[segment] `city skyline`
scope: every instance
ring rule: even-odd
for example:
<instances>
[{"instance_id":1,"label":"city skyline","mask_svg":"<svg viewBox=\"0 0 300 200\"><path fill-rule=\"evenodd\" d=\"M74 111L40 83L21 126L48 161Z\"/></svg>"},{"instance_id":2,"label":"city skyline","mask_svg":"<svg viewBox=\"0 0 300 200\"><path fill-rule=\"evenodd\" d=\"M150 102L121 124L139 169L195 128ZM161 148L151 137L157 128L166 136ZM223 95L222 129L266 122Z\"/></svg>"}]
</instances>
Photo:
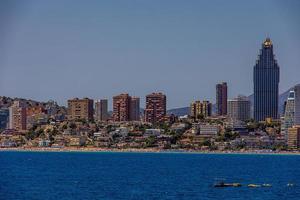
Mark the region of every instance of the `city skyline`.
<instances>
[{"instance_id":1,"label":"city skyline","mask_svg":"<svg viewBox=\"0 0 300 200\"><path fill-rule=\"evenodd\" d=\"M57 198L77 200L86 199L175 199L190 200L230 199L234 200L259 199L299 199L300 187L300 49L300 0L253 0L249 1L233 0L91 0L87 1L79 0L0 0L0 173L0 199L53 199Z\"/></svg>"},{"instance_id":2,"label":"city skyline","mask_svg":"<svg viewBox=\"0 0 300 200\"><path fill-rule=\"evenodd\" d=\"M5 30L0 33L3 44L0 49L0 92L2 96L21 97L42 101L53 99L61 105L66 105L67 99L88 97L94 99L108 98L110 110L112 106L112 96L125 92L141 97L141 107L145 107L145 95L154 92L164 92L168 97L168 109L188 106L190 102L199 99L215 103L215 85L223 81L228 83L228 98L233 98L240 94L248 96L253 93L252 78L252 71L260 45L268 35L273 40L277 59L281 68L279 94L300 82L297 76L300 60L298 54L300 46L299 36L299 13L296 12L300 5L296 0L285 4L275 1L243 3L236 1L233 9L221 1L214 12L209 12L204 8L213 8L217 1L211 2L195 2L191 4L184 4L178 1L131 3L119 2L119 4L93 2L89 4L72 3L72 9L68 9L69 1L37 3L17 4L13 1L1 3L5 12L1 12L2 19L10 19L9 24L5 21L0 21ZM82 10L80 18L75 17ZM168 15L163 11L168 8ZM115 11L112 16L108 11ZM243 16L243 21L237 18ZM57 16L50 14L54 12ZM16 14L19 10L23 11Z\"/></svg>"}]
</instances>

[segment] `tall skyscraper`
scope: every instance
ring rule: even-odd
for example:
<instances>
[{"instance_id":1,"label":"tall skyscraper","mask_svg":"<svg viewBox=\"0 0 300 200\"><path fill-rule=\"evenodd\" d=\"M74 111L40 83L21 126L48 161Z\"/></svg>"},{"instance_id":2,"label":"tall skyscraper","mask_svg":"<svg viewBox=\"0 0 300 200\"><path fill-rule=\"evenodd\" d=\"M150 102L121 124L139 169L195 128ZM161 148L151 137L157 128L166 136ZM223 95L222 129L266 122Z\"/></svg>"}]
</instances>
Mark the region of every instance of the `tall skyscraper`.
<instances>
[{"instance_id":1,"label":"tall skyscraper","mask_svg":"<svg viewBox=\"0 0 300 200\"><path fill-rule=\"evenodd\" d=\"M254 68L254 119L258 121L262 121L268 118L278 119L278 90L280 73L278 64L273 53L273 45L271 40L268 38L263 42L258 59Z\"/></svg>"},{"instance_id":2,"label":"tall skyscraper","mask_svg":"<svg viewBox=\"0 0 300 200\"><path fill-rule=\"evenodd\" d=\"M195 101L190 104L190 113L191 117L195 118L196 119L200 119L202 117L206 117L211 116L212 106L212 104L208 101L202 101L204 102L199 101Z\"/></svg>"},{"instance_id":3,"label":"tall skyscraper","mask_svg":"<svg viewBox=\"0 0 300 200\"><path fill-rule=\"evenodd\" d=\"M288 129L292 127L293 127L294 123L295 109L295 94L294 90L291 90L289 93L289 95L285 104L284 115L283 120L281 126L281 132L285 137L286 141L287 140L288 134Z\"/></svg>"},{"instance_id":4,"label":"tall skyscraper","mask_svg":"<svg viewBox=\"0 0 300 200\"><path fill-rule=\"evenodd\" d=\"M217 115L227 115L227 83L225 82L221 83L216 85L216 99L217 111Z\"/></svg>"},{"instance_id":5,"label":"tall skyscraper","mask_svg":"<svg viewBox=\"0 0 300 200\"><path fill-rule=\"evenodd\" d=\"M113 97L113 120L116 121L129 121L130 119L130 107L131 97L126 93L125 93Z\"/></svg>"},{"instance_id":6,"label":"tall skyscraper","mask_svg":"<svg viewBox=\"0 0 300 200\"><path fill-rule=\"evenodd\" d=\"M160 93L153 93L146 96L146 102L145 117L145 121L147 122L154 123L162 121L166 114L166 97L164 94Z\"/></svg>"},{"instance_id":7,"label":"tall skyscraper","mask_svg":"<svg viewBox=\"0 0 300 200\"><path fill-rule=\"evenodd\" d=\"M130 120L133 121L139 121L140 119L140 98L138 97L131 97L130 106Z\"/></svg>"},{"instance_id":8,"label":"tall skyscraper","mask_svg":"<svg viewBox=\"0 0 300 200\"><path fill-rule=\"evenodd\" d=\"M93 118L94 109L93 108L94 104L92 99L85 98L81 99L76 98L69 100L68 101L68 119L70 120L83 119L88 120L92 120Z\"/></svg>"},{"instance_id":9,"label":"tall skyscraper","mask_svg":"<svg viewBox=\"0 0 300 200\"><path fill-rule=\"evenodd\" d=\"M27 121L26 108L23 102L19 101L14 101L12 106L9 109L9 128L11 129L15 129L19 131L23 131L27 129Z\"/></svg>"},{"instance_id":10,"label":"tall skyscraper","mask_svg":"<svg viewBox=\"0 0 300 200\"><path fill-rule=\"evenodd\" d=\"M228 100L228 118L235 121L244 121L250 119L250 108L251 106L250 102L247 97L243 96L239 96L231 100Z\"/></svg>"},{"instance_id":11,"label":"tall skyscraper","mask_svg":"<svg viewBox=\"0 0 300 200\"><path fill-rule=\"evenodd\" d=\"M97 100L95 103L95 119L99 121L106 121L108 118L108 100L106 99L100 99L102 100Z\"/></svg>"},{"instance_id":12,"label":"tall skyscraper","mask_svg":"<svg viewBox=\"0 0 300 200\"><path fill-rule=\"evenodd\" d=\"M294 87L295 97L295 108L294 123L296 125L300 125L300 84L299 84Z\"/></svg>"}]
</instances>

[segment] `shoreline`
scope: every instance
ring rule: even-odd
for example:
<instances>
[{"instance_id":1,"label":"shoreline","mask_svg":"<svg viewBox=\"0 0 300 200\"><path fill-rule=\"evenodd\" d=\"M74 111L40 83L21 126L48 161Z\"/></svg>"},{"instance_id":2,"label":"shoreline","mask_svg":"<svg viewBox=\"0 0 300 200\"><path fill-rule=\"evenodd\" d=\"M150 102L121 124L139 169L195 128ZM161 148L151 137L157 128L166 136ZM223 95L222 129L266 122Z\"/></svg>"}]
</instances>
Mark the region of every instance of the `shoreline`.
<instances>
[{"instance_id":1,"label":"shoreline","mask_svg":"<svg viewBox=\"0 0 300 200\"><path fill-rule=\"evenodd\" d=\"M153 148L145 149L137 149L133 148L125 149L103 148L86 147L82 148L78 147L65 147L61 148L41 147L26 147L16 148L12 147L14 148L0 148L0 152L10 152L8 151L15 152L82 152L93 153L91 152L98 153L96 152L103 153L108 152L117 153L172 153L205 154L225 154L258 155L300 155L300 152L284 151L279 151L277 152L265 150L256 150L234 151L210 151L198 150L176 149L157 149Z\"/></svg>"}]
</instances>

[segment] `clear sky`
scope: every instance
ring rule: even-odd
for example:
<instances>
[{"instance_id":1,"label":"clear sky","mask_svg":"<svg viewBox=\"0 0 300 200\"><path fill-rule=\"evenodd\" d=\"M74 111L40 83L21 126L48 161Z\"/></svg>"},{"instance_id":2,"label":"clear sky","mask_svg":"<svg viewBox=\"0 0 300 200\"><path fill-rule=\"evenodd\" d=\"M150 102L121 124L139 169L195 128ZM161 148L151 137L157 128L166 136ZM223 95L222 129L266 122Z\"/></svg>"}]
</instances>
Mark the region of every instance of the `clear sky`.
<instances>
[{"instance_id":1,"label":"clear sky","mask_svg":"<svg viewBox=\"0 0 300 200\"><path fill-rule=\"evenodd\" d=\"M154 91L161 91L167 94L168 108L188 106L191 101L198 99L215 101L215 84L222 81L228 81L230 98L240 94L248 95L252 93L253 87L252 75L255 62L264 39L269 36L274 44L274 49L281 71L280 92L284 91L300 81L300 0L253 0L249 1L233 0L187 0L135 0L79 1L73 0L27 1L1 0L0 5L0 96L21 97L44 101L52 99L66 105L66 100L74 97L107 98L112 102L112 96L124 92L141 97L141 105L144 106L144 96Z\"/></svg>"}]
</instances>

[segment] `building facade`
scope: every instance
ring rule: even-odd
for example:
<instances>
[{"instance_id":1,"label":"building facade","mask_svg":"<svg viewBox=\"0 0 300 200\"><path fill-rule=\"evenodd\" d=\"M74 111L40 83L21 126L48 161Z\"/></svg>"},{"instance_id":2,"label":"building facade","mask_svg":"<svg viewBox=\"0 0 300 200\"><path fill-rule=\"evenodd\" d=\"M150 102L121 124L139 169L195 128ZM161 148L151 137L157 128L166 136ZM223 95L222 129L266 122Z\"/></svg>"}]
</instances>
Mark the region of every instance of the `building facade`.
<instances>
[{"instance_id":1,"label":"building facade","mask_svg":"<svg viewBox=\"0 0 300 200\"><path fill-rule=\"evenodd\" d=\"M113 97L113 120L116 121L129 121L130 119L130 107L131 97L126 93L125 93Z\"/></svg>"},{"instance_id":2,"label":"building facade","mask_svg":"<svg viewBox=\"0 0 300 200\"><path fill-rule=\"evenodd\" d=\"M227 83L225 82L221 83L216 85L216 101L217 111L216 109L217 115L227 115Z\"/></svg>"},{"instance_id":3,"label":"building facade","mask_svg":"<svg viewBox=\"0 0 300 200\"><path fill-rule=\"evenodd\" d=\"M3 109L0 109L0 129L4 129L8 128L9 116L9 109L5 108L1 108Z\"/></svg>"},{"instance_id":4,"label":"building facade","mask_svg":"<svg viewBox=\"0 0 300 200\"><path fill-rule=\"evenodd\" d=\"M104 121L108 120L109 115L108 112L108 100L106 99L100 99L102 100L97 100L95 103L95 119L99 121Z\"/></svg>"},{"instance_id":5,"label":"building facade","mask_svg":"<svg viewBox=\"0 0 300 200\"><path fill-rule=\"evenodd\" d=\"M19 101L14 101L12 106L9 109L9 127L10 129L14 129L20 131L25 131L27 128L27 119L26 108L23 102Z\"/></svg>"},{"instance_id":6,"label":"building facade","mask_svg":"<svg viewBox=\"0 0 300 200\"><path fill-rule=\"evenodd\" d=\"M145 116L145 120L146 122L155 123L162 121L166 115L166 95L165 95L161 93L153 93L146 96L146 103Z\"/></svg>"},{"instance_id":7,"label":"building facade","mask_svg":"<svg viewBox=\"0 0 300 200\"><path fill-rule=\"evenodd\" d=\"M258 121L262 121L268 118L278 119L278 90L280 73L278 64L273 53L273 45L270 39L268 37L262 45L258 59L254 68L254 111L254 119Z\"/></svg>"},{"instance_id":8,"label":"building facade","mask_svg":"<svg viewBox=\"0 0 300 200\"><path fill-rule=\"evenodd\" d=\"M289 93L289 95L285 104L284 115L281 126L281 134L283 134L284 135L286 140L287 140L288 134L288 129L292 127L293 127L294 123L295 111L295 94L294 90L291 90Z\"/></svg>"},{"instance_id":9,"label":"building facade","mask_svg":"<svg viewBox=\"0 0 300 200\"><path fill-rule=\"evenodd\" d=\"M227 105L228 111L228 118L234 121L245 121L250 119L250 114L251 104L247 97L243 96L239 96L231 100L228 100L228 107Z\"/></svg>"},{"instance_id":10,"label":"building facade","mask_svg":"<svg viewBox=\"0 0 300 200\"><path fill-rule=\"evenodd\" d=\"M295 107L294 122L295 125L300 125L300 84L299 84L294 87L295 97L295 104L294 102Z\"/></svg>"},{"instance_id":11,"label":"building facade","mask_svg":"<svg viewBox=\"0 0 300 200\"><path fill-rule=\"evenodd\" d=\"M86 98L81 99L75 98L74 99L68 100L68 119L71 120L83 119L89 121L89 120L93 120L93 116L94 110L93 108L94 104L92 99Z\"/></svg>"},{"instance_id":12,"label":"building facade","mask_svg":"<svg viewBox=\"0 0 300 200\"><path fill-rule=\"evenodd\" d=\"M288 148L292 150L296 150L300 148L300 126L295 126L293 127L288 129L288 141L287 139Z\"/></svg>"},{"instance_id":13,"label":"building facade","mask_svg":"<svg viewBox=\"0 0 300 200\"><path fill-rule=\"evenodd\" d=\"M130 120L133 121L139 121L140 119L140 98L138 97L131 97L130 106Z\"/></svg>"},{"instance_id":14,"label":"building facade","mask_svg":"<svg viewBox=\"0 0 300 200\"><path fill-rule=\"evenodd\" d=\"M199 101L195 101L190 104L190 114L192 118L199 119L204 118L210 116L211 116L212 110L212 104L208 101L202 101L204 102Z\"/></svg>"}]
</instances>

